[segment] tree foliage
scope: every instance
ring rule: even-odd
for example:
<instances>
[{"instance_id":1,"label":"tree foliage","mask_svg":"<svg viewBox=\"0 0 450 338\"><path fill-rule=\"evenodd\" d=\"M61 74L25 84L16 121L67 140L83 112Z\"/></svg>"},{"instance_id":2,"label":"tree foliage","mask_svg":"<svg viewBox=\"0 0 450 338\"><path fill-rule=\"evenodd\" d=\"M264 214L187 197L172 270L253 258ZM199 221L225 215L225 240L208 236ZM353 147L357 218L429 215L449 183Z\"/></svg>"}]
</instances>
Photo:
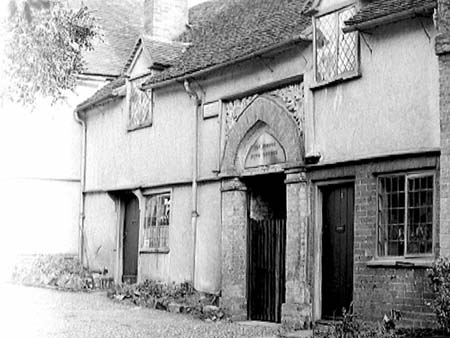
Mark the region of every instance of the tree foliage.
<instances>
[{"instance_id":1,"label":"tree foliage","mask_svg":"<svg viewBox=\"0 0 450 338\"><path fill-rule=\"evenodd\" d=\"M2 90L2 96L14 102L33 105L37 97L50 97L55 102L64 98L65 94L76 87L76 74L82 73L86 66L82 56L84 51L93 49L93 40L98 34L98 27L95 19L90 13L87 7L83 6L76 10L69 8L68 3L61 0L9 0L9 15L4 24L6 32L6 38L4 51L6 62L4 69L8 84Z\"/></svg>"}]
</instances>

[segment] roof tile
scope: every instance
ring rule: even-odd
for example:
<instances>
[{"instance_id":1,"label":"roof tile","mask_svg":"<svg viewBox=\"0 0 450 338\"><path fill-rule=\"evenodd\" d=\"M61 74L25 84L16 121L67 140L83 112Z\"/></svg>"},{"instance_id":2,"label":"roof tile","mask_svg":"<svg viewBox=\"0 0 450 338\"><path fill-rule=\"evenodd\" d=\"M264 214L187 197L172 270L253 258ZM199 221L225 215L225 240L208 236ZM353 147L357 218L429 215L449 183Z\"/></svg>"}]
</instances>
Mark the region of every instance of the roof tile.
<instances>
[{"instance_id":1,"label":"roof tile","mask_svg":"<svg viewBox=\"0 0 450 338\"><path fill-rule=\"evenodd\" d=\"M175 61L173 67L151 78L146 84L154 83L174 78L212 66L222 64L245 56L257 51L297 37L310 25L310 18L301 14L306 0L230 0L226 1L220 0L213 0L198 5L190 9L190 20L191 28L179 37L178 41L190 43L190 45L180 58Z\"/></svg>"},{"instance_id":2,"label":"roof tile","mask_svg":"<svg viewBox=\"0 0 450 338\"><path fill-rule=\"evenodd\" d=\"M366 3L352 18L345 22L347 26L357 25L363 23L390 15L400 13L408 10L412 10L426 8L433 8L437 6L436 0L375 0L371 1L366 1Z\"/></svg>"}]
</instances>

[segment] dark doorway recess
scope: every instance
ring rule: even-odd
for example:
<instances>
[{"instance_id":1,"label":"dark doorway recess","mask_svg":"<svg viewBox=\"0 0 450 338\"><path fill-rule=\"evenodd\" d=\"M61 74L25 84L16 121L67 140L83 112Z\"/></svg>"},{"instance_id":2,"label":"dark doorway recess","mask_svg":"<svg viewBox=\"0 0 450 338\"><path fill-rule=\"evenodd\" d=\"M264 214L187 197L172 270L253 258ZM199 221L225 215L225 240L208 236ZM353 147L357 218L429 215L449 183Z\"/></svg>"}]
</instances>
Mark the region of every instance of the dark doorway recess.
<instances>
[{"instance_id":1,"label":"dark doorway recess","mask_svg":"<svg viewBox=\"0 0 450 338\"><path fill-rule=\"evenodd\" d=\"M248 231L248 319L255 320L277 322L281 322L281 306L285 299L285 256L286 234L286 191L284 181L284 175L263 175L247 179L249 220Z\"/></svg>"},{"instance_id":2,"label":"dark doorway recess","mask_svg":"<svg viewBox=\"0 0 450 338\"><path fill-rule=\"evenodd\" d=\"M347 184L333 185L322 189L323 197L323 224L322 267L322 317L325 319L333 319L341 317L344 309L348 310L353 299L353 263L354 259L353 250L354 240L353 236L354 230L354 183L345 183Z\"/></svg>"},{"instance_id":3,"label":"dark doorway recess","mask_svg":"<svg viewBox=\"0 0 450 338\"><path fill-rule=\"evenodd\" d=\"M123 234L123 269L122 282L130 284L136 283L137 278L138 258L139 232L139 203L137 197L130 193L122 196L125 208Z\"/></svg>"}]
</instances>

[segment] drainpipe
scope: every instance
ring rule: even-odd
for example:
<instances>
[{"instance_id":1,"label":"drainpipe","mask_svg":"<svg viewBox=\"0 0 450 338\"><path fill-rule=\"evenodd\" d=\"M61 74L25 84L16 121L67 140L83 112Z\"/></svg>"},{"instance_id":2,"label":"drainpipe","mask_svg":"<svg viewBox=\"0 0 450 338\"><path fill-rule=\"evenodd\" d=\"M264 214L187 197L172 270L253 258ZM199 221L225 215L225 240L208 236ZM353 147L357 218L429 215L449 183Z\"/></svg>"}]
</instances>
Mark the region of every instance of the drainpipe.
<instances>
[{"instance_id":1,"label":"drainpipe","mask_svg":"<svg viewBox=\"0 0 450 338\"><path fill-rule=\"evenodd\" d=\"M196 257L197 237L197 219L199 215L198 212L198 189L197 185L198 173L198 128L199 130L198 121L199 111L201 107L201 100L198 95L191 87L190 83L187 78L184 82L184 87L186 92L190 98L194 101L195 107L194 130L194 136L192 154L192 202L191 224L193 233L193 248L192 255L193 259L192 272L192 283L195 288Z\"/></svg>"},{"instance_id":2,"label":"drainpipe","mask_svg":"<svg viewBox=\"0 0 450 338\"><path fill-rule=\"evenodd\" d=\"M84 230L85 208L85 197L84 192L85 188L86 166L86 145L87 131L86 124L85 120L80 117L79 111L75 110L74 113L74 117L75 121L81 125L82 129L82 138L81 161L81 165L80 169L81 171L80 194L79 217L79 244L78 242L79 250L78 254L81 264L84 264Z\"/></svg>"}]
</instances>

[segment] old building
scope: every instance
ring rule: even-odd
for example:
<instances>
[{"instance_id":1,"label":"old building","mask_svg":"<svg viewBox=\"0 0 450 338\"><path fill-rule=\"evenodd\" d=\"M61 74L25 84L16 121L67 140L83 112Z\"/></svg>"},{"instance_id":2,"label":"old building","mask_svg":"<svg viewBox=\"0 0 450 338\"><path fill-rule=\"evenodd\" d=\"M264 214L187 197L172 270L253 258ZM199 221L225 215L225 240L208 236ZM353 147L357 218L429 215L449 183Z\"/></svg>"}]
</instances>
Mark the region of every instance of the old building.
<instances>
[{"instance_id":1,"label":"old building","mask_svg":"<svg viewBox=\"0 0 450 338\"><path fill-rule=\"evenodd\" d=\"M78 106L77 113L86 123L84 207L84 240L89 266L108 269L117 282L135 282L149 278L172 282L192 281L198 290L221 293L221 304L237 318L282 322L288 326L300 328L316 320L335 318L352 304L360 317L377 320L392 309L401 311L404 325L433 326L434 318L426 304L430 297L426 269L447 245L447 227L439 226L440 182L439 69L434 47L436 31L433 19L436 2L428 0L400 1L354 1L334 0L310 1L272 0L209 1L189 9L185 0L144 0L145 32L131 51L121 77Z\"/></svg>"}]
</instances>

